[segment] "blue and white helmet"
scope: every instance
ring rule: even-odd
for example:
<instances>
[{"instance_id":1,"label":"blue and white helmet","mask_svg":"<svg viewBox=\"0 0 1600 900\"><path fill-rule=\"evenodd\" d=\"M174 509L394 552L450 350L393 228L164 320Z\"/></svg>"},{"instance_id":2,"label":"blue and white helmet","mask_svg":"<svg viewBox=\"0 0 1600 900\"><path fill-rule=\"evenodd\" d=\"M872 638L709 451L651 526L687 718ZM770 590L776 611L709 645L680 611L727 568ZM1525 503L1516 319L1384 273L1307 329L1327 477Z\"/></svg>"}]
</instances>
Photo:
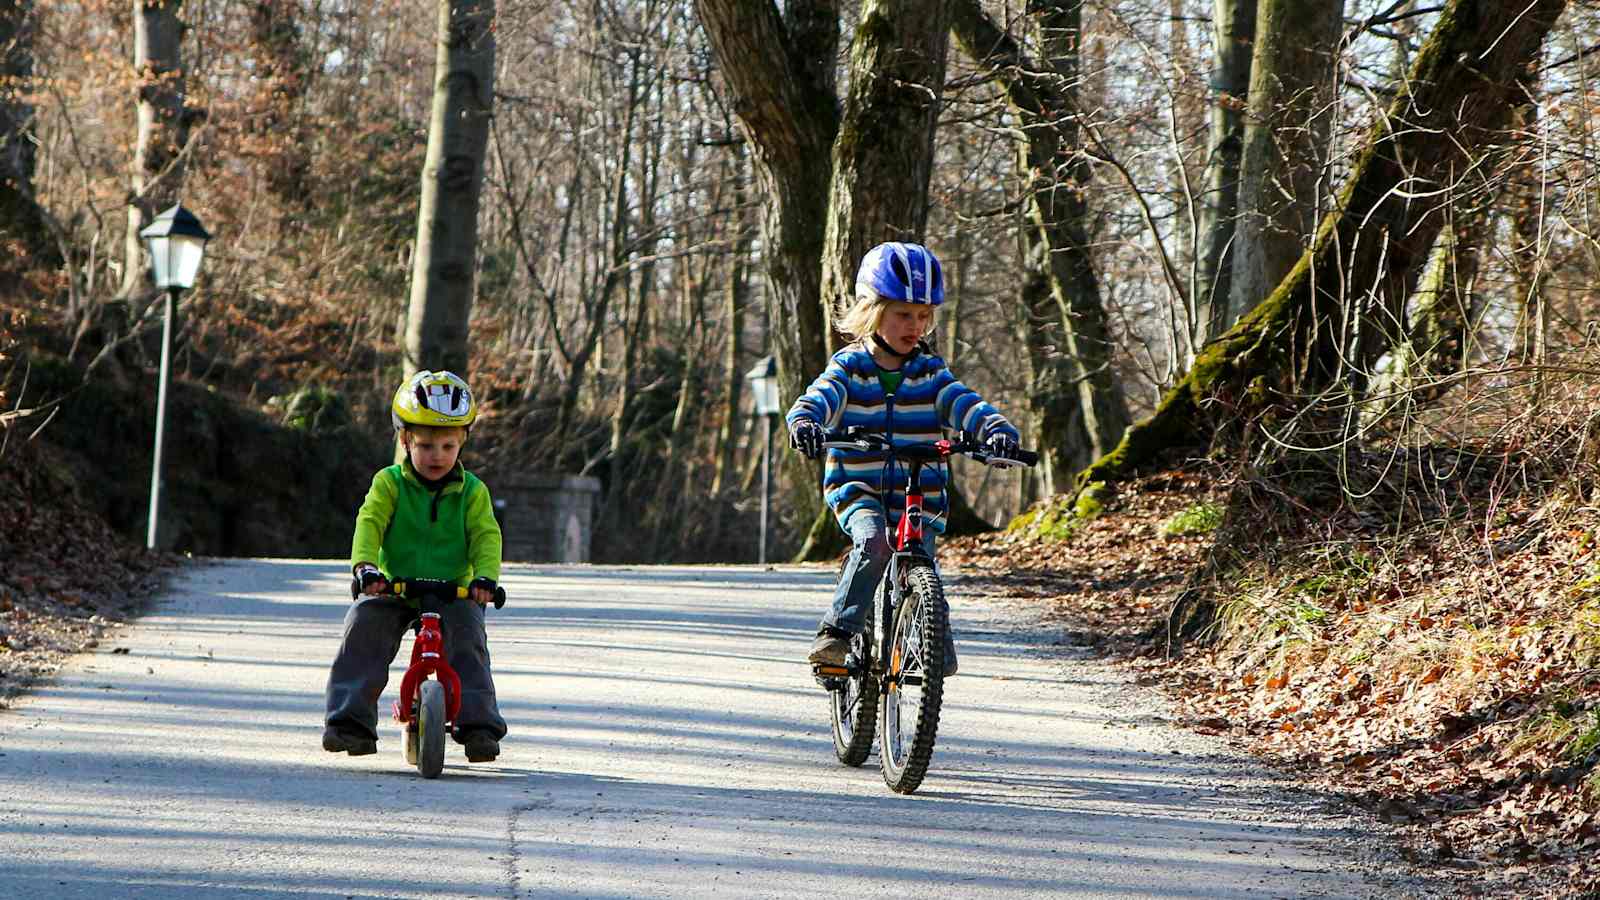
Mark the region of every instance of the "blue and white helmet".
<instances>
[{"instance_id":1,"label":"blue and white helmet","mask_svg":"<svg viewBox=\"0 0 1600 900\"><path fill-rule=\"evenodd\" d=\"M934 253L921 244L904 242L886 242L875 246L865 254L859 267L855 282L858 294L867 288L886 299L939 306L945 298L941 265Z\"/></svg>"}]
</instances>

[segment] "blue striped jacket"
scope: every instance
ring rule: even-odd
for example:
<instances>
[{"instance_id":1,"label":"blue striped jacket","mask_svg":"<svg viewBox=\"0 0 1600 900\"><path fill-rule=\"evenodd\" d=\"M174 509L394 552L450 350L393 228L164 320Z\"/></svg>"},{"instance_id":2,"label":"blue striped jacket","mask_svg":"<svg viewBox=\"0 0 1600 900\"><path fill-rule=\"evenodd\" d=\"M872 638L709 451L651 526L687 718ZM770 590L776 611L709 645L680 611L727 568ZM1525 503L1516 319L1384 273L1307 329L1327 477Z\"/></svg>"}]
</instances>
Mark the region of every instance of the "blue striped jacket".
<instances>
[{"instance_id":1,"label":"blue striped jacket","mask_svg":"<svg viewBox=\"0 0 1600 900\"><path fill-rule=\"evenodd\" d=\"M984 439L1001 431L1017 438L1017 430L978 393L955 379L941 357L925 350L902 366L903 380L897 393L886 396L877 377L879 370L870 352L857 342L835 353L825 370L795 402L785 417L789 425L801 419L811 419L832 432L857 425L878 433L891 432L896 446L935 442L944 436L943 429L977 432ZM886 471L883 453L828 449L823 478L824 498L842 527L858 508L882 508L885 486L891 491L886 515L892 528L898 521L904 504L905 473L898 464ZM923 474L925 526L938 533L945 531L945 466L928 466Z\"/></svg>"}]
</instances>

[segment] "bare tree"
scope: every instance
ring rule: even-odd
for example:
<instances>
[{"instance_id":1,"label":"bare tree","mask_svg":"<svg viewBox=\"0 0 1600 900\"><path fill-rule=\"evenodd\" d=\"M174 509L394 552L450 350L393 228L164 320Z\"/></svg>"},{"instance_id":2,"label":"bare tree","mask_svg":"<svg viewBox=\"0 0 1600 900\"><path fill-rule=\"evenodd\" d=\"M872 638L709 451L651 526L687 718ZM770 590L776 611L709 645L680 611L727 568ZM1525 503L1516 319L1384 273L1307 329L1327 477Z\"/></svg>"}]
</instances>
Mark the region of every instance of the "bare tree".
<instances>
[{"instance_id":1,"label":"bare tree","mask_svg":"<svg viewBox=\"0 0 1600 900\"><path fill-rule=\"evenodd\" d=\"M183 152L189 143L190 115L185 111L186 77L179 52L184 29L177 15L183 0L133 0L134 46L134 69L139 78L137 105L138 128L131 167L131 188L124 242L124 272L119 297L132 297L145 284L148 267L139 233L152 214L177 202L184 171Z\"/></svg>"},{"instance_id":2,"label":"bare tree","mask_svg":"<svg viewBox=\"0 0 1600 900\"><path fill-rule=\"evenodd\" d=\"M1153 415L1131 427L1118 447L1079 475L1079 484L1117 480L1143 467L1165 450L1211 440L1222 425L1246 426L1277 410L1292 421L1304 421L1309 402L1334 387L1340 404L1364 390L1365 373L1397 337L1391 323L1406 322L1403 305L1445 221L1444 207L1434 199L1453 178L1483 162L1524 97L1522 78L1565 5L1565 0L1540 0L1508 7L1495 0L1453 0L1445 8L1396 98L1370 131L1334 208L1319 227L1313 246L1277 288L1224 335L1206 347L1187 376L1165 394Z\"/></svg>"},{"instance_id":3,"label":"bare tree","mask_svg":"<svg viewBox=\"0 0 1600 900\"><path fill-rule=\"evenodd\" d=\"M424 167L405 346L406 369L446 369L465 374L468 364L468 329L471 315L477 248L478 214L493 97L495 43L493 25L495 10L493 0L438 0L436 71L427 155Z\"/></svg>"},{"instance_id":4,"label":"bare tree","mask_svg":"<svg viewBox=\"0 0 1600 900\"><path fill-rule=\"evenodd\" d=\"M1038 3L1038 40L1044 60L1029 60L1016 40L998 27L973 0L956 0L953 30L963 47L1001 87L1022 124L1017 163L1027 185L1026 204L1029 256L1043 265L1049 294L1056 306L1056 322L1033 340L1036 372L1049 375L1034 390L1046 392L1034 406L1040 421L1040 438L1051 467L1050 481L1062 484L1070 473L1113 448L1131 420L1121 386L1111 362L1113 352L1098 278L1088 244L1088 186L1091 179L1090 158L1083 145L1080 122L1084 114L1076 96L1081 78L1082 1ZM1075 399L1063 403L1047 396L1053 390ZM1042 357L1051 353L1065 357L1063 366ZM1029 304L1036 318L1044 311Z\"/></svg>"},{"instance_id":5,"label":"bare tree","mask_svg":"<svg viewBox=\"0 0 1600 900\"><path fill-rule=\"evenodd\" d=\"M1297 261L1307 245L1323 204L1319 202L1328 148L1345 0L1323 0L1310 4L1284 0L1259 0L1250 73L1248 109L1244 130L1238 203L1240 215L1233 242L1229 308L1217 328L1223 329L1265 297Z\"/></svg>"},{"instance_id":6,"label":"bare tree","mask_svg":"<svg viewBox=\"0 0 1600 900\"><path fill-rule=\"evenodd\" d=\"M1240 168L1244 138L1244 112L1248 99L1256 17L1256 0L1214 0L1212 23L1215 47L1212 67L1208 148L1198 229L1200 243L1195 296L1199 331L1194 338L1197 347L1233 324L1228 315L1228 300L1231 290L1233 257L1229 252L1235 240Z\"/></svg>"},{"instance_id":7,"label":"bare tree","mask_svg":"<svg viewBox=\"0 0 1600 900\"><path fill-rule=\"evenodd\" d=\"M37 203L33 179L36 157L32 107L26 96L33 77L33 43L35 27L35 10L33 0L0 0L0 239L10 238L18 241L28 255L46 254L57 259L42 207Z\"/></svg>"}]
</instances>

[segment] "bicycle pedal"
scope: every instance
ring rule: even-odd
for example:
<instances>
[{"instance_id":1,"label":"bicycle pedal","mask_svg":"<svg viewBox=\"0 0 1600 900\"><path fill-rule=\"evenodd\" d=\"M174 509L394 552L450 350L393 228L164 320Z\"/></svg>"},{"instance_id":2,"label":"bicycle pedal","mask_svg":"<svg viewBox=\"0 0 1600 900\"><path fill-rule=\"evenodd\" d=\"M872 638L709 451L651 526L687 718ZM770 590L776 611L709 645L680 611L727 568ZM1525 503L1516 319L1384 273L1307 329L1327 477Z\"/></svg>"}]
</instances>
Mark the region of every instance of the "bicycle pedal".
<instances>
[{"instance_id":1,"label":"bicycle pedal","mask_svg":"<svg viewBox=\"0 0 1600 900\"><path fill-rule=\"evenodd\" d=\"M813 674L817 677L821 678L836 677L848 677L850 674L850 669L845 666L840 666L821 664L813 664Z\"/></svg>"}]
</instances>

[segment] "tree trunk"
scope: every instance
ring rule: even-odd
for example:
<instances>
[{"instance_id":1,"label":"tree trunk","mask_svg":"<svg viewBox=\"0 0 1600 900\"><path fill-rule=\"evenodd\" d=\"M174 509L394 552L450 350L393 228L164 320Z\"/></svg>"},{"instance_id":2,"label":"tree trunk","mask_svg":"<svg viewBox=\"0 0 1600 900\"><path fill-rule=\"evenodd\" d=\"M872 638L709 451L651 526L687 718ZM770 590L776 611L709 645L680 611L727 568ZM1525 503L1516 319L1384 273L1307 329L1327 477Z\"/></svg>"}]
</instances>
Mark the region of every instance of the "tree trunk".
<instances>
[{"instance_id":1,"label":"tree trunk","mask_svg":"<svg viewBox=\"0 0 1600 900\"><path fill-rule=\"evenodd\" d=\"M1256 17L1256 0L1213 0L1215 56L1211 72L1211 102L1207 164L1203 182L1198 231L1201 244L1197 269L1196 302L1198 331L1193 342L1197 348L1229 327L1228 304L1232 278L1231 246L1235 238L1244 125L1243 113L1247 103Z\"/></svg>"},{"instance_id":2,"label":"tree trunk","mask_svg":"<svg viewBox=\"0 0 1600 900\"><path fill-rule=\"evenodd\" d=\"M182 151L188 142L189 120L185 112L185 76L179 51L184 28L177 15L183 0L133 0L134 46L134 68L139 78L137 106L137 133L131 169L131 189L124 246L124 271L118 297L129 298L146 288L148 266L139 232L155 214L177 202L183 176Z\"/></svg>"},{"instance_id":3,"label":"tree trunk","mask_svg":"<svg viewBox=\"0 0 1600 900\"><path fill-rule=\"evenodd\" d=\"M863 3L850 54L850 90L832 150L831 194L822 257L822 296L828 317L830 346L837 346L839 337L830 325L854 295L855 269L869 247L886 240L922 241L926 225L934 143L942 100L949 31L949 1L941 0L867 0ZM796 559L813 561L832 558L845 541L828 508L822 507ZM952 511L957 507L953 487L948 493Z\"/></svg>"},{"instance_id":4,"label":"tree trunk","mask_svg":"<svg viewBox=\"0 0 1600 900\"><path fill-rule=\"evenodd\" d=\"M1456 173L1466 172L1498 138L1524 94L1520 78L1534 60L1566 0L1543 0L1507 6L1496 0L1451 0L1386 114L1374 124L1332 211L1321 224L1314 244L1276 290L1226 333L1203 350L1188 375L1167 392L1153 414L1131 428L1117 448L1078 475L1078 486L1123 479L1171 450L1212 441L1223 423L1250 423L1296 397L1313 396L1350 374L1344 361L1364 372L1396 337L1388 322L1405 322L1403 303L1446 217L1434 197ZM1335 292L1340 285L1348 285L1348 296Z\"/></svg>"},{"instance_id":5,"label":"tree trunk","mask_svg":"<svg viewBox=\"0 0 1600 900\"><path fill-rule=\"evenodd\" d=\"M1048 263L1044 257L1050 252L1039 229L1027 229L1023 235L1024 273L1020 293L1025 311L1023 342L1027 350L1030 387L1027 398L1041 457L1039 468L1044 493L1048 495L1068 483L1072 475L1097 458L1084 426L1075 385L1074 367L1067 357L1059 306L1051 289Z\"/></svg>"},{"instance_id":6,"label":"tree trunk","mask_svg":"<svg viewBox=\"0 0 1600 900\"><path fill-rule=\"evenodd\" d=\"M834 68L840 33L837 0L789 0L781 14L774 3L743 0L695 0L696 9L727 87L730 102L752 149L763 195L762 252L768 291L781 327L769 330L772 352L776 356L781 397L797 397L827 362L826 317L821 286L821 267L832 169L831 151L839 126ZM788 507L808 518L825 509L817 489L819 468L796 454L780 454Z\"/></svg>"},{"instance_id":7,"label":"tree trunk","mask_svg":"<svg viewBox=\"0 0 1600 900\"><path fill-rule=\"evenodd\" d=\"M465 375L468 365L468 333L473 299L479 206L494 88L494 0L438 0L438 32L434 96L421 195L405 345L406 369L445 369Z\"/></svg>"},{"instance_id":8,"label":"tree trunk","mask_svg":"<svg viewBox=\"0 0 1600 900\"><path fill-rule=\"evenodd\" d=\"M7 240L18 241L23 252L20 259L31 259L34 265L60 265L60 255L52 240L44 213L36 200L33 180L36 158L33 130L33 109L26 99L33 81L33 46L36 26L34 0L0 0L0 247Z\"/></svg>"},{"instance_id":9,"label":"tree trunk","mask_svg":"<svg viewBox=\"0 0 1600 900\"><path fill-rule=\"evenodd\" d=\"M728 260L728 274L723 284L724 313L727 324L723 360L723 388L721 392L721 419L716 440L715 469L711 490L712 496L718 496L733 472L735 447L737 440L744 372L741 364L745 323L745 308L748 301L748 263L753 233L745 224L745 192L739 180L741 165L729 165L729 177L735 184L733 208L735 216L732 226L736 231Z\"/></svg>"},{"instance_id":10,"label":"tree trunk","mask_svg":"<svg viewBox=\"0 0 1600 900\"><path fill-rule=\"evenodd\" d=\"M888 240L923 241L928 213L927 194L932 172L934 140L942 101L950 18L950 0L865 0L851 49L849 97L832 151L833 169L822 268L822 293L829 316L831 345L838 345L830 324L853 299L856 268L869 247Z\"/></svg>"},{"instance_id":11,"label":"tree trunk","mask_svg":"<svg viewBox=\"0 0 1600 900\"><path fill-rule=\"evenodd\" d=\"M1264 298L1278 284L1303 253L1315 228L1335 92L1344 0L1322 0L1310 4L1293 0L1259 0L1250 73L1247 114L1244 130L1238 202L1239 219L1233 245L1233 269L1225 327Z\"/></svg>"},{"instance_id":12,"label":"tree trunk","mask_svg":"<svg viewBox=\"0 0 1600 900\"><path fill-rule=\"evenodd\" d=\"M1082 1L1042 4L1041 45L1049 57L1047 66L1027 59L1016 42L983 13L976 0L956 0L952 27L957 39L972 58L988 66L1024 125L1020 164L1031 182L1028 203L1029 228L1038 233L1028 240L1040 245L1057 311L1061 352L1069 366L1063 388L1076 393L1076 410L1050 405L1041 408L1079 421L1042 424L1040 434L1044 448L1058 455L1077 455L1070 445L1052 446L1050 440L1068 440L1075 431L1086 436L1089 459L1110 451L1131 421L1119 380L1112 367L1112 348L1098 279L1088 249L1086 192L1092 176L1088 156L1081 151L1077 90L1080 78L1079 45L1083 7Z\"/></svg>"}]
</instances>

